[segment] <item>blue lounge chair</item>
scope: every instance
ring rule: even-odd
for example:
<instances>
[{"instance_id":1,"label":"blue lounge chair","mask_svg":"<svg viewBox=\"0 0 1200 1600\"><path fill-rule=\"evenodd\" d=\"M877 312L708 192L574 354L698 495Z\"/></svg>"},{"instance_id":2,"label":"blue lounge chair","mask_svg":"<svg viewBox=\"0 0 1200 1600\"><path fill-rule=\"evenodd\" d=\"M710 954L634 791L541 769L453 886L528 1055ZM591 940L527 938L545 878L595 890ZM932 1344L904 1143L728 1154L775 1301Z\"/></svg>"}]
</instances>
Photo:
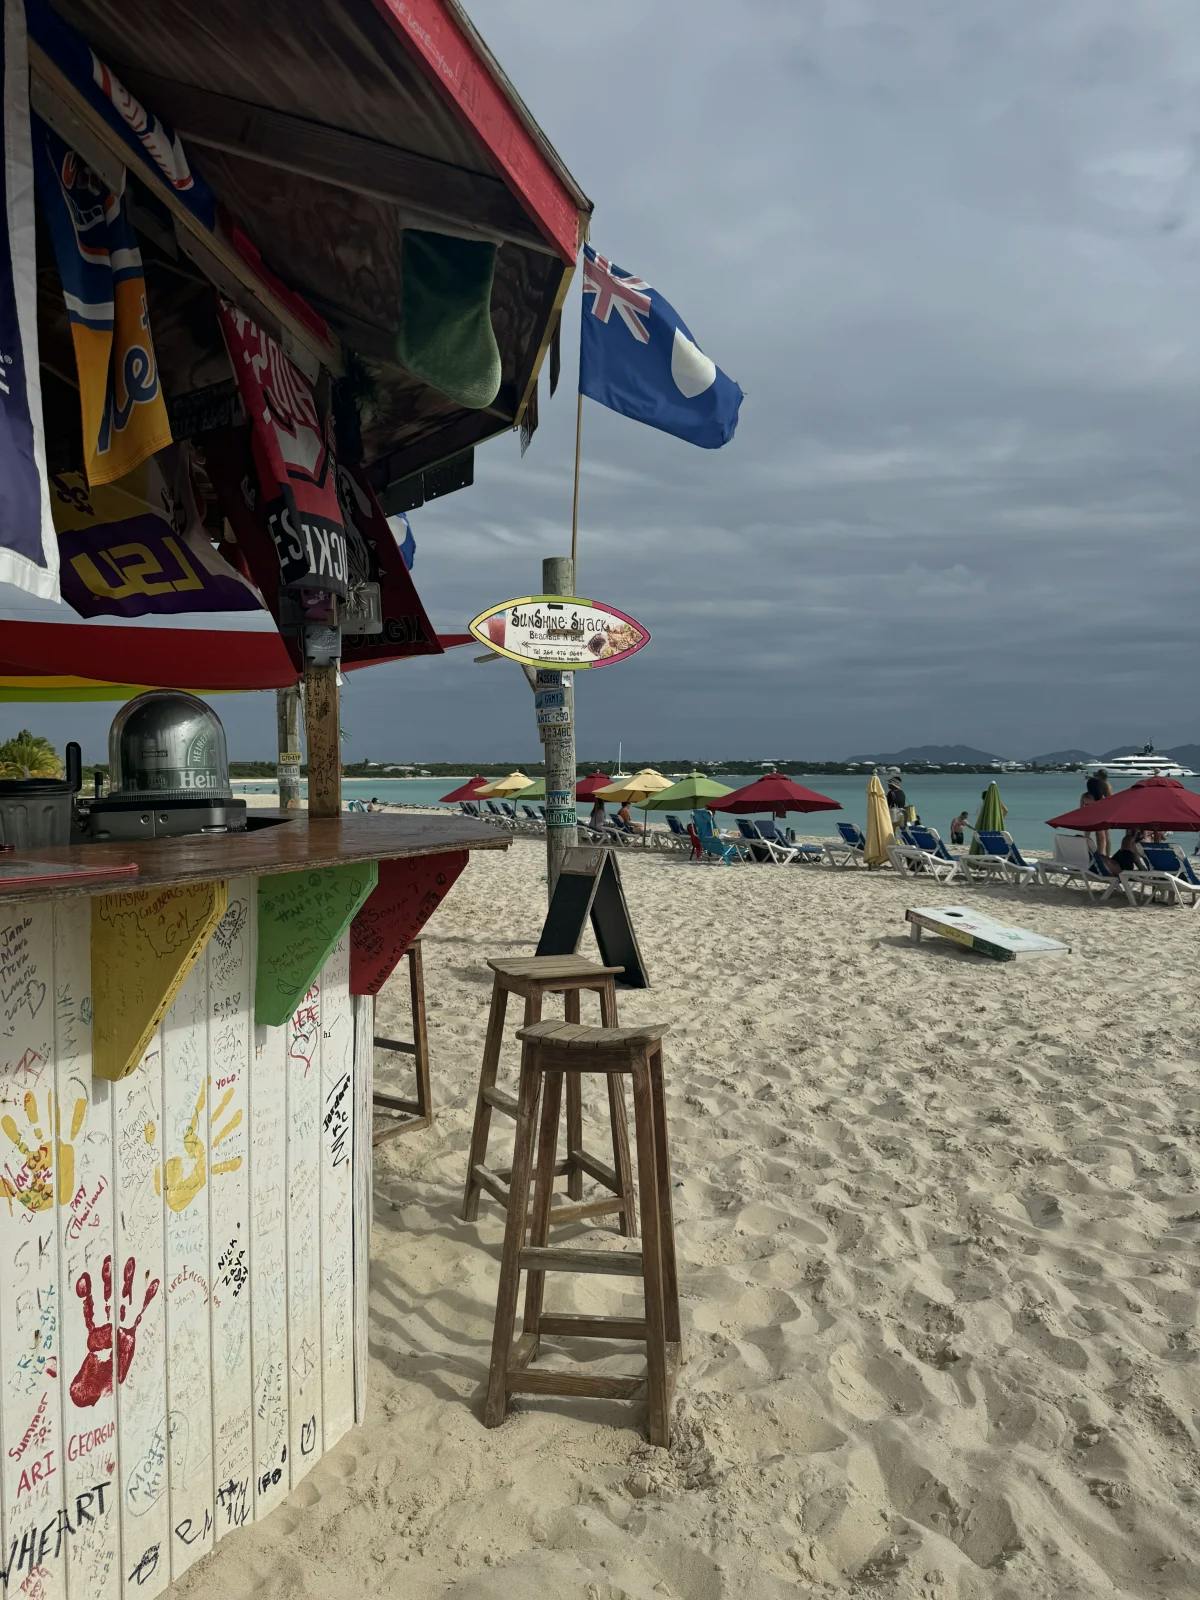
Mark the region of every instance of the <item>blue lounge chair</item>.
<instances>
[{"instance_id":1,"label":"blue lounge chair","mask_svg":"<svg viewBox=\"0 0 1200 1600\"><path fill-rule=\"evenodd\" d=\"M1038 875L1036 863L1028 861L1022 856L1019 847L1007 831L982 830L977 836L983 848L983 854L970 854L963 858L963 863L969 876L977 876L1019 884L1034 882Z\"/></svg>"},{"instance_id":2,"label":"blue lounge chair","mask_svg":"<svg viewBox=\"0 0 1200 1600\"><path fill-rule=\"evenodd\" d=\"M469 801L459 801L460 809L463 815L476 820L480 819L480 812L477 804Z\"/></svg>"},{"instance_id":3,"label":"blue lounge chair","mask_svg":"<svg viewBox=\"0 0 1200 1600\"><path fill-rule=\"evenodd\" d=\"M786 843L782 845L765 835L759 825L746 818L738 818L737 823L738 832L746 843L749 858L759 863L790 864L796 860L799 853L794 846Z\"/></svg>"},{"instance_id":4,"label":"blue lounge chair","mask_svg":"<svg viewBox=\"0 0 1200 1600\"><path fill-rule=\"evenodd\" d=\"M831 866L844 868L862 866L865 861L866 838L862 829L856 824L841 822L836 824L841 841L827 840L822 844L823 853Z\"/></svg>"},{"instance_id":5,"label":"blue lounge chair","mask_svg":"<svg viewBox=\"0 0 1200 1600\"><path fill-rule=\"evenodd\" d=\"M700 840L701 846L706 856L719 860L727 866L743 858L743 852L738 846L718 837L710 812L704 808L693 811L693 822Z\"/></svg>"},{"instance_id":6,"label":"blue lounge chair","mask_svg":"<svg viewBox=\"0 0 1200 1600\"><path fill-rule=\"evenodd\" d=\"M1122 886L1132 903L1144 903L1148 900L1174 905L1188 904L1194 909L1200 906L1200 878L1185 852L1172 844L1160 843L1145 843L1142 848L1147 864L1146 868L1121 873Z\"/></svg>"},{"instance_id":7,"label":"blue lounge chair","mask_svg":"<svg viewBox=\"0 0 1200 1600\"><path fill-rule=\"evenodd\" d=\"M668 814L665 819L668 828L671 834L683 842L686 848L690 849L691 841L686 829L681 823L677 817L672 814Z\"/></svg>"},{"instance_id":8,"label":"blue lounge chair","mask_svg":"<svg viewBox=\"0 0 1200 1600\"><path fill-rule=\"evenodd\" d=\"M542 831L545 825L544 820L529 803L521 803L521 809L527 823L534 831Z\"/></svg>"},{"instance_id":9,"label":"blue lounge chair","mask_svg":"<svg viewBox=\"0 0 1200 1600\"><path fill-rule=\"evenodd\" d=\"M775 823L758 824L760 832L769 839L773 839L779 846L797 852L797 860L801 862L816 863L824 860L825 856L821 844L800 842L790 832L786 833Z\"/></svg>"},{"instance_id":10,"label":"blue lounge chair","mask_svg":"<svg viewBox=\"0 0 1200 1600\"><path fill-rule=\"evenodd\" d=\"M936 829L920 825L911 825L900 830L895 843L889 849L889 856L894 867L900 872L910 874L927 874L940 883L948 883L964 878L966 874L962 857L952 855L947 849Z\"/></svg>"}]
</instances>

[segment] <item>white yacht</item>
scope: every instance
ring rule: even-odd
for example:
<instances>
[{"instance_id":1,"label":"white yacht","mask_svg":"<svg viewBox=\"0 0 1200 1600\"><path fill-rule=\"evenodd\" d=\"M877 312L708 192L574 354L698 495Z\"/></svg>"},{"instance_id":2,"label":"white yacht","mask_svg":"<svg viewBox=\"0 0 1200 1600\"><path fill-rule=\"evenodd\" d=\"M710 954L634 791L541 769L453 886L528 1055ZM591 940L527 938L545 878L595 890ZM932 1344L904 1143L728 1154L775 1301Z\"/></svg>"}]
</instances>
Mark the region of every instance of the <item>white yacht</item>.
<instances>
[{"instance_id":1,"label":"white yacht","mask_svg":"<svg viewBox=\"0 0 1200 1600\"><path fill-rule=\"evenodd\" d=\"M1096 767L1103 766L1114 784L1120 780L1151 776L1178 778L1195 777L1196 773L1180 765L1170 757L1155 752L1152 743L1147 743L1140 754L1112 758L1102 763L1095 763Z\"/></svg>"}]
</instances>

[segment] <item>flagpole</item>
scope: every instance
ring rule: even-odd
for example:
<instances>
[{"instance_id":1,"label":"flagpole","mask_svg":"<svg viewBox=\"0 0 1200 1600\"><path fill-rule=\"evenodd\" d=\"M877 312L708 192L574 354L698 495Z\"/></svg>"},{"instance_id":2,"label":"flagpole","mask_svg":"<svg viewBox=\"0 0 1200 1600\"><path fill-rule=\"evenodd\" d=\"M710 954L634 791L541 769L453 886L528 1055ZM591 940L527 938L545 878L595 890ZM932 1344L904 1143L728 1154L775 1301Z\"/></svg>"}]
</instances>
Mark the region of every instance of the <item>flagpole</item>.
<instances>
[{"instance_id":1,"label":"flagpole","mask_svg":"<svg viewBox=\"0 0 1200 1600\"><path fill-rule=\"evenodd\" d=\"M576 564L580 493L582 406L583 395L581 390L577 395L577 405L574 474L571 547L571 556L573 580L577 584ZM572 593L577 592L573 586Z\"/></svg>"}]
</instances>

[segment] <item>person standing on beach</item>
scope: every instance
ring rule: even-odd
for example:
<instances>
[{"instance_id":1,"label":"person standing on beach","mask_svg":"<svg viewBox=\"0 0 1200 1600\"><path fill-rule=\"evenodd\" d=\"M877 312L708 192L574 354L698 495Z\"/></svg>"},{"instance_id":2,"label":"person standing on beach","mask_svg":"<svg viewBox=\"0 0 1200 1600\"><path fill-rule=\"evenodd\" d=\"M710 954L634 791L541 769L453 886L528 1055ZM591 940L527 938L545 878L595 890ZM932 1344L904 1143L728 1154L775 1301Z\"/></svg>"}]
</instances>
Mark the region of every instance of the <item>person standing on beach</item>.
<instances>
[{"instance_id":1,"label":"person standing on beach","mask_svg":"<svg viewBox=\"0 0 1200 1600\"><path fill-rule=\"evenodd\" d=\"M969 814L965 809L954 817L950 825L950 839L952 844L962 846L965 842L965 829L970 825L968 820Z\"/></svg>"},{"instance_id":2,"label":"person standing on beach","mask_svg":"<svg viewBox=\"0 0 1200 1600\"><path fill-rule=\"evenodd\" d=\"M901 785L900 772L896 771L889 775L886 798L892 822L894 827L904 827L907 821L907 801L905 792Z\"/></svg>"},{"instance_id":3,"label":"person standing on beach","mask_svg":"<svg viewBox=\"0 0 1200 1600\"><path fill-rule=\"evenodd\" d=\"M593 831L603 832L607 822L607 814L603 800L594 797L592 810L589 819L589 826Z\"/></svg>"},{"instance_id":4,"label":"person standing on beach","mask_svg":"<svg viewBox=\"0 0 1200 1600\"><path fill-rule=\"evenodd\" d=\"M1086 793L1090 802L1095 803L1111 797L1113 793L1112 787L1105 769L1100 768L1086 780ZM1107 828L1095 833L1096 844L1095 848L1103 855L1108 857L1110 852L1110 837ZM1081 804L1086 802L1081 798Z\"/></svg>"}]
</instances>

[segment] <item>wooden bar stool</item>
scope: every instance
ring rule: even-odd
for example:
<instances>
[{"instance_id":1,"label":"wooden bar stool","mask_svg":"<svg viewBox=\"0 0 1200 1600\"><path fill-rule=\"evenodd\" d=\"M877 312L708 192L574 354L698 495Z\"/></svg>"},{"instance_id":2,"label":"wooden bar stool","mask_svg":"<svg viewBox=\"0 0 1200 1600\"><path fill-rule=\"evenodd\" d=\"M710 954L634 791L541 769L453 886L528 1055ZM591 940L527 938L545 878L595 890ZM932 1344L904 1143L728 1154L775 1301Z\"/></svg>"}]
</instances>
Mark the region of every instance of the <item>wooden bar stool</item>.
<instances>
[{"instance_id":1,"label":"wooden bar stool","mask_svg":"<svg viewBox=\"0 0 1200 1600\"><path fill-rule=\"evenodd\" d=\"M413 1056L415 1068L415 1100L380 1092L372 1092L373 1119L372 1144L376 1145L395 1136L431 1127L433 1119L421 942L418 938L404 953L408 966L413 1034L411 1043L375 1035L373 1042L375 1048Z\"/></svg>"},{"instance_id":2,"label":"wooden bar stool","mask_svg":"<svg viewBox=\"0 0 1200 1600\"><path fill-rule=\"evenodd\" d=\"M518 1031L523 1050L517 1113L517 1128L484 1421L491 1428L502 1422L513 1393L647 1400L650 1443L669 1445L671 1401L680 1358L680 1323L668 1140L664 1101L661 1041L665 1027L597 1028L546 1021ZM610 1084L632 1078L642 1247L593 1250L549 1246L552 1184L564 1075L568 1084L585 1072L606 1074ZM543 1309L545 1274L552 1271L642 1276L645 1302L644 1318L545 1313ZM544 1334L645 1341L647 1362L646 1377L587 1376L529 1369ZM523 1332L514 1345L513 1336L521 1270L527 1273ZM525 1244L525 1214L535 1166L535 1130L537 1135L536 1178L529 1246Z\"/></svg>"},{"instance_id":3,"label":"wooden bar stool","mask_svg":"<svg viewBox=\"0 0 1200 1600\"><path fill-rule=\"evenodd\" d=\"M486 1165L492 1110L516 1119L518 1099L495 1087L509 993L524 999L524 1026L539 1023L546 994L562 993L566 1021L579 1023L581 992L594 991L598 994L602 1024L615 1028L618 1019L614 978L623 968L601 966L577 955L514 958L488 961L494 977L461 1217L468 1222L477 1218L481 1193L486 1190L507 1209L512 1168L491 1169ZM583 1148L582 1106L579 1077L575 1074L567 1089L567 1149L565 1159L557 1160L557 1149L551 1155L554 1176L566 1176L568 1202L554 1205L550 1222L555 1225L617 1213L621 1234L634 1237L637 1227L623 1083L619 1077L607 1081L613 1164L611 1168ZM586 1174L611 1192L602 1199L583 1200L583 1181Z\"/></svg>"}]
</instances>

